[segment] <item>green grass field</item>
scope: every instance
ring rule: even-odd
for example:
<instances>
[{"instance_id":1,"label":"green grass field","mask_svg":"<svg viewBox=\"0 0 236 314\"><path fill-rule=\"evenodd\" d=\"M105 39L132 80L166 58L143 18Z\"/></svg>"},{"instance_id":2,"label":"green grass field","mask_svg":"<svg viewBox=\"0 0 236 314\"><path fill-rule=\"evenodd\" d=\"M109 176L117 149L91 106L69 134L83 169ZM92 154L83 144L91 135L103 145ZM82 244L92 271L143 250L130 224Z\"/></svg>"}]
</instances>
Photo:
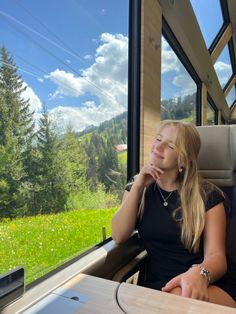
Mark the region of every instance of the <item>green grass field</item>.
<instances>
[{"instance_id":1,"label":"green grass field","mask_svg":"<svg viewBox=\"0 0 236 314\"><path fill-rule=\"evenodd\" d=\"M102 241L102 227L106 227L108 238L111 234L111 218L117 208L109 209L71 211L57 214L43 215L39 215L34 217L18 218L11 221L7 219L0 222L0 274L1 274L17 266L23 266L26 270L26 283L28 284L53 269L75 256L98 243Z\"/></svg>"}]
</instances>

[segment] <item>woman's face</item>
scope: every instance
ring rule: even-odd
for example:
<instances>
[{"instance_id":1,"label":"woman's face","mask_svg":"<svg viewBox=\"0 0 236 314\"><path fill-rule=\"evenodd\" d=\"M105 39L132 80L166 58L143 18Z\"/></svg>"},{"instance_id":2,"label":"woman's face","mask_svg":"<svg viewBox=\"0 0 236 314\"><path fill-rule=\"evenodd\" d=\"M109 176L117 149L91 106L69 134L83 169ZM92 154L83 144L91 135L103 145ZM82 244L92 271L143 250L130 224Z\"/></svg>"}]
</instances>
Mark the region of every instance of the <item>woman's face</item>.
<instances>
[{"instance_id":1,"label":"woman's face","mask_svg":"<svg viewBox=\"0 0 236 314\"><path fill-rule=\"evenodd\" d=\"M177 128L171 125L164 127L157 136L152 146L152 148L150 156L150 163L151 163L158 167L163 169L164 170L178 170L178 154L176 148L174 144L174 140L176 136Z\"/></svg>"}]
</instances>

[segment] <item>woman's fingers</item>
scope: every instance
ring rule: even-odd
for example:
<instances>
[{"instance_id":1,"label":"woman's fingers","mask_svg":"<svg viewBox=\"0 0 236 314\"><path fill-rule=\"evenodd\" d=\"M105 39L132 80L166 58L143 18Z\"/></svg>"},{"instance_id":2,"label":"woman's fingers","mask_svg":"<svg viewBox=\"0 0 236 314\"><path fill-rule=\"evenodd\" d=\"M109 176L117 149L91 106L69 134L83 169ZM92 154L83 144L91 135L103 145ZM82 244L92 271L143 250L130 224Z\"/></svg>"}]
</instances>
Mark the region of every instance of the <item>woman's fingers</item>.
<instances>
[{"instance_id":1,"label":"woman's fingers","mask_svg":"<svg viewBox=\"0 0 236 314\"><path fill-rule=\"evenodd\" d=\"M150 166L150 173L155 180L156 181L158 179L160 179L160 177L164 172L164 171L156 167L152 166Z\"/></svg>"}]
</instances>

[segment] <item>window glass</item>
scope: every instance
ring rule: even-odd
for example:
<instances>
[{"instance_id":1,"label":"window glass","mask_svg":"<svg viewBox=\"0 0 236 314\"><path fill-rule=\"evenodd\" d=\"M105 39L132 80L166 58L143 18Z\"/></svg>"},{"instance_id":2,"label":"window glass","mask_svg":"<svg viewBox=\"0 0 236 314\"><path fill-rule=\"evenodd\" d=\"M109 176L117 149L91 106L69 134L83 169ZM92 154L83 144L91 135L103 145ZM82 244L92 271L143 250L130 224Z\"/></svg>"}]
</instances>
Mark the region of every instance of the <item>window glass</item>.
<instances>
[{"instance_id":1,"label":"window glass","mask_svg":"<svg viewBox=\"0 0 236 314\"><path fill-rule=\"evenodd\" d=\"M207 103L207 125L215 125L215 117L216 113L214 109L212 107L208 101Z\"/></svg>"},{"instance_id":2,"label":"window glass","mask_svg":"<svg viewBox=\"0 0 236 314\"><path fill-rule=\"evenodd\" d=\"M220 2L219 0L211 0L207 1L203 0L191 0L191 2L192 6L200 27L203 36L207 47L208 48L210 47L216 36L223 25L223 18L221 9Z\"/></svg>"},{"instance_id":3,"label":"window glass","mask_svg":"<svg viewBox=\"0 0 236 314\"><path fill-rule=\"evenodd\" d=\"M0 275L17 266L25 267L29 283L111 235L111 218L120 201L121 192L126 182L127 152L127 100L128 54L128 0L105 0L101 1L85 0L16 1L2 0L0 15L0 114L1 118L0 123Z\"/></svg>"},{"instance_id":4,"label":"window glass","mask_svg":"<svg viewBox=\"0 0 236 314\"><path fill-rule=\"evenodd\" d=\"M234 85L231 89L229 93L227 94L226 99L228 106L231 107L235 101L236 99L236 86Z\"/></svg>"},{"instance_id":5,"label":"window glass","mask_svg":"<svg viewBox=\"0 0 236 314\"><path fill-rule=\"evenodd\" d=\"M196 101L197 85L188 72L166 40L162 35L162 48L161 75L161 119L174 119L186 121L190 121L196 124Z\"/></svg>"},{"instance_id":6,"label":"window glass","mask_svg":"<svg viewBox=\"0 0 236 314\"><path fill-rule=\"evenodd\" d=\"M229 80L233 72L232 71L232 66L231 64L228 46L227 44L218 58L214 65L215 70L221 86L223 88Z\"/></svg>"}]
</instances>

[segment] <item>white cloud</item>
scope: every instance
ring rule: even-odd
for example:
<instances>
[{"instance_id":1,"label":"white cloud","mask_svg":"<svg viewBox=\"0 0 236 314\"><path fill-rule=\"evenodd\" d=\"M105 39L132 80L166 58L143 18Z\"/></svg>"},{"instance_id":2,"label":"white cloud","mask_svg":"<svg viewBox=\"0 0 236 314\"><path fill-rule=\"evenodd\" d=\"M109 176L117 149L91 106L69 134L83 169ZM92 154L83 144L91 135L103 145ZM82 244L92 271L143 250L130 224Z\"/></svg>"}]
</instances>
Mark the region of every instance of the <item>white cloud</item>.
<instances>
[{"instance_id":1,"label":"white cloud","mask_svg":"<svg viewBox=\"0 0 236 314\"><path fill-rule=\"evenodd\" d=\"M37 78L38 81L42 83L44 82L44 79L42 78Z\"/></svg>"},{"instance_id":2,"label":"white cloud","mask_svg":"<svg viewBox=\"0 0 236 314\"><path fill-rule=\"evenodd\" d=\"M26 87L25 91L22 92L22 98L26 100L29 100L30 108L31 111L36 113L40 111L42 108L42 104L40 99L39 98L30 86L25 82L23 83L23 87Z\"/></svg>"},{"instance_id":3,"label":"white cloud","mask_svg":"<svg viewBox=\"0 0 236 314\"><path fill-rule=\"evenodd\" d=\"M172 71L178 72L180 68L180 63L176 55L167 42L163 36L162 38L162 53L161 55L162 59L161 66L161 70L162 74Z\"/></svg>"},{"instance_id":4,"label":"white cloud","mask_svg":"<svg viewBox=\"0 0 236 314\"><path fill-rule=\"evenodd\" d=\"M111 118L127 110L127 100L128 42L128 38L120 34L113 35L107 33L103 33L100 38L101 44L96 50L95 61L91 66L81 71L81 76L77 76L73 73L58 69L55 70L44 78L49 79L58 87L49 97L55 99L64 96L68 96L78 98L78 102L81 107L65 107L61 106L54 109L50 112L51 116L59 120L62 120L76 130L81 130L85 127L92 124L97 125L103 121ZM80 96L85 96L89 100L82 104L79 99ZM95 95L96 103L93 101ZM94 95L91 99L89 95Z\"/></svg>"},{"instance_id":5,"label":"white cloud","mask_svg":"<svg viewBox=\"0 0 236 314\"><path fill-rule=\"evenodd\" d=\"M69 96L78 97L82 95L83 95L83 86L84 80L80 77L75 77L73 73L63 71L63 70L56 69L56 70L45 76L46 79L50 79L52 81L57 85L58 85L58 89L51 95L49 96L52 98L56 98L62 95Z\"/></svg>"},{"instance_id":6,"label":"white cloud","mask_svg":"<svg viewBox=\"0 0 236 314\"><path fill-rule=\"evenodd\" d=\"M182 97L194 93L196 90L196 84L186 70L164 37L162 37L162 95L162 99L171 98L175 98L180 96Z\"/></svg>"},{"instance_id":7,"label":"white cloud","mask_svg":"<svg viewBox=\"0 0 236 314\"><path fill-rule=\"evenodd\" d=\"M94 102L90 101L85 103L84 107L80 108L76 107L67 107L59 106L49 111L49 116L57 130L61 132L65 131L69 126L72 130L76 131L80 131L88 126L93 125L98 126L101 122L106 120L112 118L113 116L112 112L101 109L101 107L96 106Z\"/></svg>"},{"instance_id":8,"label":"white cloud","mask_svg":"<svg viewBox=\"0 0 236 314\"><path fill-rule=\"evenodd\" d=\"M184 97L184 96L193 94L196 90L197 89L195 81L194 81L183 66L181 65L178 75L176 75L173 79L172 83L176 86L182 89L181 90L180 94L179 92L175 94L176 97L180 97L178 96Z\"/></svg>"},{"instance_id":9,"label":"white cloud","mask_svg":"<svg viewBox=\"0 0 236 314\"><path fill-rule=\"evenodd\" d=\"M229 79L232 73L232 68L230 64L225 63L221 61L217 61L214 65L214 67L218 77L221 84L225 85Z\"/></svg>"},{"instance_id":10,"label":"white cloud","mask_svg":"<svg viewBox=\"0 0 236 314\"><path fill-rule=\"evenodd\" d=\"M92 55L88 54L87 53L84 57L85 60L91 60L93 58Z\"/></svg>"}]
</instances>

